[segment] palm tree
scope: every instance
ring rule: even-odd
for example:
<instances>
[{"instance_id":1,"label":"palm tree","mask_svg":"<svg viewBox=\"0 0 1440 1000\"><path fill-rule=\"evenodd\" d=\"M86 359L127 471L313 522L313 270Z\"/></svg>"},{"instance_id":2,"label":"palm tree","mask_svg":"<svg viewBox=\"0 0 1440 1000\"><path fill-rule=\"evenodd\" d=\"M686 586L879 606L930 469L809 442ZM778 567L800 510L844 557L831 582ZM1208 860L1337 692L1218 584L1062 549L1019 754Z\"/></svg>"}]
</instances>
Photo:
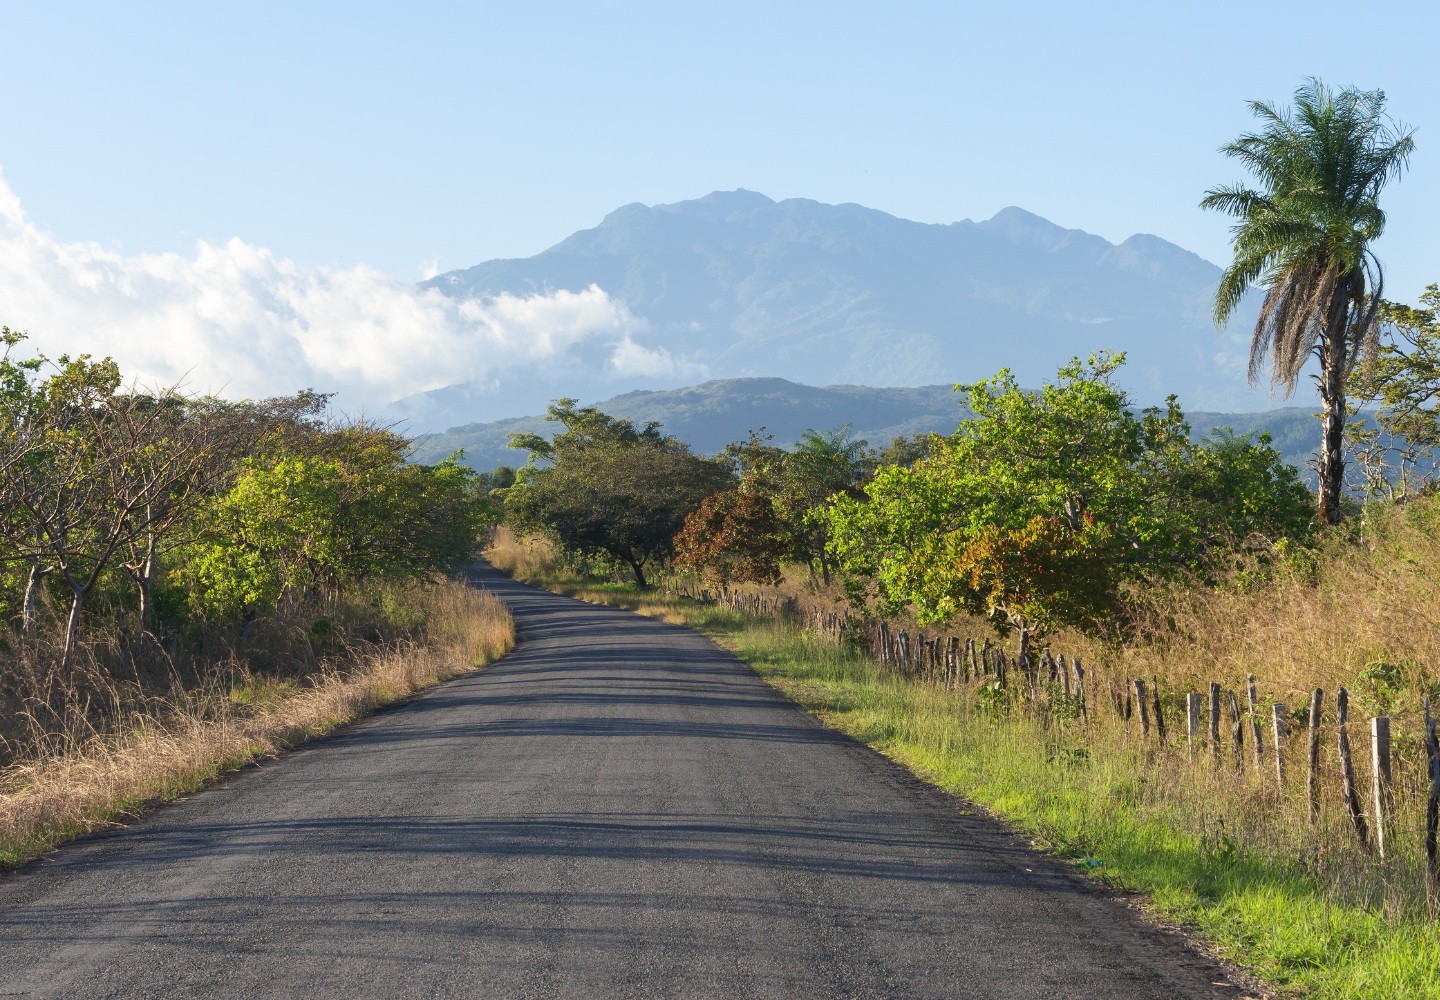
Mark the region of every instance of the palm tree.
<instances>
[{"instance_id":1,"label":"palm tree","mask_svg":"<svg viewBox=\"0 0 1440 1000\"><path fill-rule=\"evenodd\" d=\"M869 458L868 441L852 437L849 423L829 434L812 428L805 431L787 457L784 484L775 499L777 509L790 526L795 555L807 562L813 579L817 566L822 581L828 585L831 579L832 565L828 547L829 534L825 522L814 516L834 494L856 490Z\"/></svg>"},{"instance_id":2,"label":"palm tree","mask_svg":"<svg viewBox=\"0 0 1440 1000\"><path fill-rule=\"evenodd\" d=\"M1318 384L1323 410L1322 444L1319 459L1319 521L1332 524L1339 520L1343 467L1344 387L1347 372L1361 350L1374 345L1384 277L1371 247L1383 230L1386 218L1376 202L1383 185L1403 172L1413 147L1413 132L1404 130L1384 113L1384 92L1347 88L1338 92L1311 78L1295 92L1295 108L1280 110L1266 102L1251 102L1250 108L1263 127L1221 148L1224 153L1241 161L1259 178L1262 191L1238 184L1209 190L1200 206L1220 211L1239 219L1232 229L1234 259L1221 278L1213 305L1216 324L1223 327L1252 284L1268 289L1250 344L1249 378L1252 386L1268 360L1272 386L1291 396L1306 361L1313 352L1321 363Z\"/></svg>"}]
</instances>

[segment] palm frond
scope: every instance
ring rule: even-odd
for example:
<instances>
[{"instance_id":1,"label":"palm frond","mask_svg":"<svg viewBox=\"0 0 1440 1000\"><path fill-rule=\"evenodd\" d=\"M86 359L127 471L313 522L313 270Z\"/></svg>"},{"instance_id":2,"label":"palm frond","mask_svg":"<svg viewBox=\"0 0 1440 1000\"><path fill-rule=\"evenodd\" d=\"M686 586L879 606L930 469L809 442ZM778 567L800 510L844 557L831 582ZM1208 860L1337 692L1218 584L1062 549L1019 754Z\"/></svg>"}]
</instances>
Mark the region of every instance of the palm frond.
<instances>
[{"instance_id":1,"label":"palm frond","mask_svg":"<svg viewBox=\"0 0 1440 1000\"><path fill-rule=\"evenodd\" d=\"M1263 100L1248 103L1258 127L1221 148L1224 154L1241 162L1260 182L1258 190L1236 183L1207 190L1200 206L1231 216L1234 258L1217 285L1214 303L1215 322L1223 326L1251 286L1267 288L1252 339L1248 372L1252 385L1269 365L1272 386L1291 394L1310 355L1326 335L1344 337L1357 350L1364 350L1376 334L1381 268L1368 247L1383 232L1386 219L1376 200L1385 183L1402 175L1414 147L1413 132L1396 124L1385 113L1385 96L1380 90L1333 89L1316 78L1308 78L1295 92L1292 106L1284 109Z\"/></svg>"}]
</instances>

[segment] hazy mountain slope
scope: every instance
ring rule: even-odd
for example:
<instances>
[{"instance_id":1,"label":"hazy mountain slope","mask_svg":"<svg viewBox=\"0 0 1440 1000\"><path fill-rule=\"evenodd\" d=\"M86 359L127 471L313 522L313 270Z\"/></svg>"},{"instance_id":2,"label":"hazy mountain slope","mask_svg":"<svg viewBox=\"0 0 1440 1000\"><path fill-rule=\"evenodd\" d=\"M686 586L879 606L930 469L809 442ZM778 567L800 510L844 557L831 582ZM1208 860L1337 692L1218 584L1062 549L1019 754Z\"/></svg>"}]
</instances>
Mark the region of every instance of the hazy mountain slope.
<instances>
[{"instance_id":1,"label":"hazy mountain slope","mask_svg":"<svg viewBox=\"0 0 1440 1000\"><path fill-rule=\"evenodd\" d=\"M1137 235L1116 246L1095 235L1062 228L1015 207L981 223L920 224L856 205L828 205L800 198L776 202L753 192L735 190L666 206L628 205L531 259L496 260L436 277L428 284L450 295L491 296L601 287L637 318L629 334L640 347L664 352L668 365L640 375L618 373L596 358L557 357L547 367L502 375L495 386L434 392L405 402L420 424L466 411L488 419L514 413L517 402L533 398L532 411L559 394L596 398L624 389L682 384L702 371L714 377L777 376L809 384L922 385L941 379L973 380L1009 365L1023 382L1037 383L1070 357L1109 347L1130 353L1124 382L1142 402L1157 402L1173 391L1191 405L1226 406L1243 403L1244 317L1225 335L1214 330L1208 317L1218 267L1155 236Z\"/></svg>"},{"instance_id":2,"label":"hazy mountain slope","mask_svg":"<svg viewBox=\"0 0 1440 1000\"><path fill-rule=\"evenodd\" d=\"M959 397L948 384L908 388L875 388L843 385L817 388L774 378L714 381L676 390L631 392L597 404L604 412L640 423L653 419L700 453L713 453L763 427L782 445L792 445L807 428L831 431L849 423L855 435L881 448L896 436L922 432L951 433L965 414ZM419 438L415 459L431 463L463 447L467 464L486 470L499 464L522 465L527 455L504 448L508 434L533 431L547 433L555 428L538 415L463 426ZM1318 427L1308 408L1290 408L1260 413L1238 414L1199 412L1188 415L1195 433L1202 435L1219 426L1230 426L1239 431L1268 430L1289 461L1303 465L1318 442Z\"/></svg>"},{"instance_id":3,"label":"hazy mountain slope","mask_svg":"<svg viewBox=\"0 0 1440 1000\"><path fill-rule=\"evenodd\" d=\"M834 430L849 422L855 435L881 446L897 435L931 431L952 432L961 417L960 401L950 385L895 388L873 388L853 386L810 387L775 378L714 381L682 389L632 392L595 404L607 413L642 424L652 419L700 453L712 453L763 428L779 445L792 445L806 429ZM416 460L430 463L463 447L466 463L482 470L498 464L524 464L525 454L504 448L508 434L554 429L539 415L455 427L442 433L422 436L417 443Z\"/></svg>"}]
</instances>

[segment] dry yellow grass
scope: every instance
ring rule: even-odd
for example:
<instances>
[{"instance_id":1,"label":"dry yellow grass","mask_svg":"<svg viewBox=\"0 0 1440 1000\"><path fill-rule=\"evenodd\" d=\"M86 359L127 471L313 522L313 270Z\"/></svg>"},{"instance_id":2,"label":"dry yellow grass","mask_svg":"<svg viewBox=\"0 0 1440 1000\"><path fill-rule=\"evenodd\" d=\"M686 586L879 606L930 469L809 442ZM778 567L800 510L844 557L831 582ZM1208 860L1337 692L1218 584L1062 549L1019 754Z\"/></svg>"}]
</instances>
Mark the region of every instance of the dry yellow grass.
<instances>
[{"instance_id":1,"label":"dry yellow grass","mask_svg":"<svg viewBox=\"0 0 1440 1000\"><path fill-rule=\"evenodd\" d=\"M558 571L560 564L559 554L553 543L539 535L518 536L509 528L502 525L497 528L491 543L484 551L484 556L496 569L516 579L528 581L551 577Z\"/></svg>"},{"instance_id":2,"label":"dry yellow grass","mask_svg":"<svg viewBox=\"0 0 1440 1000\"><path fill-rule=\"evenodd\" d=\"M118 730L77 741L61 741L19 759L0 772L0 863L12 863L35 855L62 840L113 823L146 805L198 788L219 773L271 755L431 685L478 668L504 655L514 645L513 621L497 599L457 581L447 581L409 594L426 621L422 640L365 656L343 672L327 671L303 683L270 679L244 671L216 674L216 680L188 692L183 701L133 716Z\"/></svg>"},{"instance_id":3,"label":"dry yellow grass","mask_svg":"<svg viewBox=\"0 0 1440 1000\"><path fill-rule=\"evenodd\" d=\"M1172 588L1152 594L1146 602L1147 626L1130 648L1131 654L1187 663L1192 676L1242 677L1248 671L1264 678L1279 691L1300 695L1317 686L1332 690L1377 667L1391 667L1389 686L1412 695L1420 695L1434 679L1434 658L1440 645L1440 590L1434 568L1440 561L1440 505L1426 498L1400 507L1375 509L1365 525L1327 539L1311 565L1280 573L1269 582L1249 588Z\"/></svg>"}]
</instances>

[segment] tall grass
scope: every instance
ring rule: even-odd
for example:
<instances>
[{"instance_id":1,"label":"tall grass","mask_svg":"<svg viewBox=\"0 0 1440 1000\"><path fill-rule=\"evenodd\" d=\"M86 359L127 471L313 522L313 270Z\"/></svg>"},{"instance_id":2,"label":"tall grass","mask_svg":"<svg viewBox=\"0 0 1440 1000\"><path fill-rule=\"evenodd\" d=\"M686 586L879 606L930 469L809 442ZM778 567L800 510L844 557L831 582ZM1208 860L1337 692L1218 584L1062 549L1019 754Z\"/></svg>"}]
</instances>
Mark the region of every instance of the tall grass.
<instances>
[{"instance_id":1,"label":"tall grass","mask_svg":"<svg viewBox=\"0 0 1440 1000\"><path fill-rule=\"evenodd\" d=\"M109 702L105 712L53 708L63 724L38 725L40 707L31 708L31 736L12 747L8 764L0 769L0 864L12 864L38 854L64 839L122 820L147 804L194 790L218 774L279 751L434 684L492 662L514 645L513 621L498 600L457 580L385 593L391 616L409 620L409 637L323 660L312 671L276 671L232 654L175 683L162 693L137 698L132 681L96 673L83 685L89 694Z\"/></svg>"},{"instance_id":2,"label":"tall grass","mask_svg":"<svg viewBox=\"0 0 1440 1000\"><path fill-rule=\"evenodd\" d=\"M554 543L540 535L519 536L511 529L502 525L497 528L490 544L484 551L485 558L497 569L513 578L525 581L551 580L559 577L562 566L562 559Z\"/></svg>"}]
</instances>

